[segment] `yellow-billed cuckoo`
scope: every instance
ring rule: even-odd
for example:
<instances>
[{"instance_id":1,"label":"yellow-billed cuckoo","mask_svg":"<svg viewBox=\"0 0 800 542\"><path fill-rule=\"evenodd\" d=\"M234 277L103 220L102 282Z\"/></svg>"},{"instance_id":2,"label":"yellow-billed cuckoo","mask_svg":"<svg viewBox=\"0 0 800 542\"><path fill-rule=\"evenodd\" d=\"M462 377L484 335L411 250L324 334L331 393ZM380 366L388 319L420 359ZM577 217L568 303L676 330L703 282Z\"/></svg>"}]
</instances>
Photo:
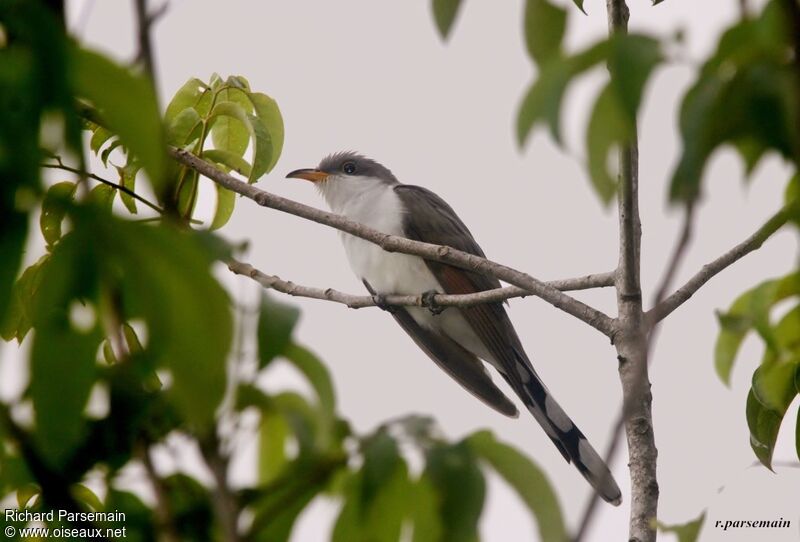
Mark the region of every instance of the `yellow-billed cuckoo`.
<instances>
[{"instance_id":1,"label":"yellow-billed cuckoo","mask_svg":"<svg viewBox=\"0 0 800 542\"><path fill-rule=\"evenodd\" d=\"M606 501L616 505L621 502L621 493L608 468L581 432L554 399L534 370L502 304L498 302L466 307L452 307L443 311L434 307L394 307L388 308L398 323L433 361L472 394L502 414L513 417L518 416L517 408L492 381L481 360L488 362L501 374L544 430L567 461L572 462L586 479ZM326 157L317 168L292 171L287 177L310 180L320 190L333 212L382 232L424 242L447 246L483 257L483 252L467 228L448 204L426 188L399 183L389 169L375 161L351 152L343 152ZM429 300L432 293L467 294L501 287L499 281L492 277L411 255L386 252L375 244L348 234L341 234L350 266L381 305L382 295L427 293Z\"/></svg>"}]
</instances>

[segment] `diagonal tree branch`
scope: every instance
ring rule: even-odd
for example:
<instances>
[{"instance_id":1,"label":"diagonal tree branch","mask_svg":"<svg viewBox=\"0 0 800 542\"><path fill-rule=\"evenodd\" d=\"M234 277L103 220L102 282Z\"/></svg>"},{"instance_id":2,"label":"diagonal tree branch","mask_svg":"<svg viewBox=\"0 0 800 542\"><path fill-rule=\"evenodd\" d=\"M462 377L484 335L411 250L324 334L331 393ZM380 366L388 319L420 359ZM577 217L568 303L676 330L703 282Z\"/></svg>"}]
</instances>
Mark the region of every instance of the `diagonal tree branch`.
<instances>
[{"instance_id":1,"label":"diagonal tree branch","mask_svg":"<svg viewBox=\"0 0 800 542\"><path fill-rule=\"evenodd\" d=\"M329 288L325 289L299 285L262 272L247 263L231 260L228 264L229 269L236 274L246 276L268 289L272 289L289 295L330 301L342 304L354 309L379 306L373 296L349 294ZM455 295L437 294L427 301L424 295L387 295L381 301L383 305L396 306L427 306L440 307L457 306L461 307L506 300L512 298L533 295L531 292L514 286L510 286L471 294ZM576 290L613 286L613 272L547 282L546 284L561 291Z\"/></svg>"},{"instance_id":2,"label":"diagonal tree branch","mask_svg":"<svg viewBox=\"0 0 800 542\"><path fill-rule=\"evenodd\" d=\"M666 317L676 309L691 298L693 294L717 274L751 252L761 247L763 243L787 222L799 204L796 200L784 206L753 234L711 262L705 265L686 283L647 312L645 316L647 324L651 327Z\"/></svg>"},{"instance_id":3,"label":"diagonal tree branch","mask_svg":"<svg viewBox=\"0 0 800 542\"><path fill-rule=\"evenodd\" d=\"M266 192L233 177L193 154L171 146L168 151L173 158L226 188L255 201L259 205L295 215L339 230L374 243L387 251L409 254L471 270L495 277L525 290L584 322L609 337L613 336L616 328L614 320L602 312L560 291L529 275L492 261L448 247L415 241L383 233L338 215L324 211Z\"/></svg>"}]
</instances>

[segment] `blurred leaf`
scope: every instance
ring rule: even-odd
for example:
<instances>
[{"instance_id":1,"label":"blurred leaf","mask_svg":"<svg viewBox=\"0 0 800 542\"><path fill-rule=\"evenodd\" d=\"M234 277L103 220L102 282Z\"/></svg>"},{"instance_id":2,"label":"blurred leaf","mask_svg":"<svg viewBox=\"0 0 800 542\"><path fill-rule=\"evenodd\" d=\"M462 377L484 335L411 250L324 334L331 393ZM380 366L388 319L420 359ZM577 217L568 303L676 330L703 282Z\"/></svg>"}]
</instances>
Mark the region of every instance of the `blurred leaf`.
<instances>
[{"instance_id":1,"label":"blurred leaf","mask_svg":"<svg viewBox=\"0 0 800 542\"><path fill-rule=\"evenodd\" d=\"M268 294L263 293L261 303L257 331L259 358L259 368L265 367L276 357L284 354L290 344L292 331L299 318L300 312L296 307L278 301Z\"/></svg>"},{"instance_id":2,"label":"blurred leaf","mask_svg":"<svg viewBox=\"0 0 800 542\"><path fill-rule=\"evenodd\" d=\"M306 378L312 386L316 393L318 398L323 412L333 414L336 408L335 401L335 394L332 381L329 372L319 359L309 350L297 344L290 344L283 352L283 354L289 362L295 366Z\"/></svg>"},{"instance_id":3,"label":"blurred leaf","mask_svg":"<svg viewBox=\"0 0 800 542\"><path fill-rule=\"evenodd\" d=\"M157 522L152 511L133 493L120 491L111 487L105 501L105 512L120 511L125 513L125 542L149 542L157 539L155 530ZM119 522L106 522L98 521L98 525L107 528L120 528Z\"/></svg>"},{"instance_id":4,"label":"blurred leaf","mask_svg":"<svg viewBox=\"0 0 800 542\"><path fill-rule=\"evenodd\" d=\"M90 148L96 155L105 143L113 136L112 132L101 126L97 126L94 130L92 136L90 140Z\"/></svg>"},{"instance_id":5,"label":"blurred leaf","mask_svg":"<svg viewBox=\"0 0 800 542\"><path fill-rule=\"evenodd\" d=\"M70 182L60 182L51 186L45 195L42 205L42 211L40 217L40 228L43 236L48 245L53 245L61 238L62 232L62 223L67 211L67 204L73 196L77 187L76 183Z\"/></svg>"},{"instance_id":6,"label":"blurred leaf","mask_svg":"<svg viewBox=\"0 0 800 542\"><path fill-rule=\"evenodd\" d=\"M573 0L573 2L584 15L586 15L587 14L584 8L584 0Z\"/></svg>"},{"instance_id":7,"label":"blurred leaf","mask_svg":"<svg viewBox=\"0 0 800 542\"><path fill-rule=\"evenodd\" d=\"M629 134L635 130L637 115L645 85L655 67L663 59L658 41L648 36L629 34L617 34L610 41L608 61L609 69L615 76L611 78L611 86L618 100L619 105L625 116L623 117L630 128Z\"/></svg>"},{"instance_id":8,"label":"blurred leaf","mask_svg":"<svg viewBox=\"0 0 800 542\"><path fill-rule=\"evenodd\" d=\"M44 458L52 468L62 467L85 434L83 412L95 379L95 357L102 338L96 315L90 317L96 321L80 323L74 321L71 312L80 308L89 313L95 310L89 302L97 294L97 275L93 271L97 256L92 248L85 245L86 237L72 234L65 237L55 246L50 261L44 269L34 311L34 325L37 330L31 351L31 394L35 412L37 444Z\"/></svg>"},{"instance_id":9,"label":"blurred leaf","mask_svg":"<svg viewBox=\"0 0 800 542\"><path fill-rule=\"evenodd\" d=\"M413 535L412 542L437 542L442 539L443 527L437 511L438 503L437 495L432 483L428 477L423 476L413 484L411 491L411 517L413 524Z\"/></svg>"},{"instance_id":10,"label":"blurred leaf","mask_svg":"<svg viewBox=\"0 0 800 542\"><path fill-rule=\"evenodd\" d=\"M520 146L524 146L532 130L540 123L547 122L553 139L561 145L560 122L560 112L561 102L573 78L598 64L606 58L608 46L608 41L602 41L573 56L561 59L554 59L540 67L540 73L524 98L519 110L517 122L517 139Z\"/></svg>"},{"instance_id":11,"label":"blurred leaf","mask_svg":"<svg viewBox=\"0 0 800 542\"><path fill-rule=\"evenodd\" d=\"M658 521L658 529L663 533L672 533L677 535L678 542L696 542L705 519L706 512L703 512L698 518L685 524L679 525L666 525Z\"/></svg>"},{"instance_id":12,"label":"blurred leaf","mask_svg":"<svg viewBox=\"0 0 800 542\"><path fill-rule=\"evenodd\" d=\"M439 32L442 39L446 39L449 35L451 29L455 19L461 6L461 0L432 0L433 15Z\"/></svg>"},{"instance_id":13,"label":"blurred leaf","mask_svg":"<svg viewBox=\"0 0 800 542\"><path fill-rule=\"evenodd\" d=\"M442 542L474 542L478 540L478 522L485 498L485 481L483 475L476 462L476 457L467 443L463 441L453 445L440 445L431 449L427 455L427 462L423 476L429 478L441 498L438 508L444 530Z\"/></svg>"},{"instance_id":14,"label":"blurred leaf","mask_svg":"<svg viewBox=\"0 0 800 542\"><path fill-rule=\"evenodd\" d=\"M529 55L539 66L555 57L559 57L561 53L561 46L566 28L567 15L566 10L551 3L547 0L527 0L525 10L525 38Z\"/></svg>"},{"instance_id":15,"label":"blurred leaf","mask_svg":"<svg viewBox=\"0 0 800 542\"><path fill-rule=\"evenodd\" d=\"M41 493L41 489L39 485L34 483L28 483L17 489L17 505L20 510L27 508L28 503L35 497Z\"/></svg>"},{"instance_id":16,"label":"blurred leaf","mask_svg":"<svg viewBox=\"0 0 800 542\"><path fill-rule=\"evenodd\" d=\"M216 409L224 394L226 378L225 366L232 335L232 322L228 297L223 289L210 273L213 258L191 232L178 232L165 227L152 227L128 222L116 221L106 227L108 244L114 247L119 268L138 270L122 276L126 314L128 318L143 317L148 329L148 351L170 369L174 377L171 392L184 417L201 429L211 427Z\"/></svg>"},{"instance_id":17,"label":"blurred leaf","mask_svg":"<svg viewBox=\"0 0 800 542\"><path fill-rule=\"evenodd\" d=\"M262 410L259 434L259 481L264 484L273 481L284 468L287 462L286 451L286 443L289 429L285 418L276 411L272 410Z\"/></svg>"},{"instance_id":18,"label":"blurred leaf","mask_svg":"<svg viewBox=\"0 0 800 542\"><path fill-rule=\"evenodd\" d=\"M173 474L164 480L173 515L172 519L178 532L179 538L182 542L205 542L216 539L213 535L213 512L208 490L197 481L185 474Z\"/></svg>"},{"instance_id":19,"label":"blurred leaf","mask_svg":"<svg viewBox=\"0 0 800 542\"><path fill-rule=\"evenodd\" d=\"M467 442L472 450L493 467L520 496L536 520L541 540L548 541L569 541L569 536L564 521L557 496L545 473L528 458L509 445L498 442L489 431L480 431L468 437Z\"/></svg>"},{"instance_id":20,"label":"blurred leaf","mask_svg":"<svg viewBox=\"0 0 800 542\"><path fill-rule=\"evenodd\" d=\"M784 197L784 202L786 206L793 202L800 203L800 174L796 173L789 181L785 190ZM796 226L800 228L800 205L795 205L791 219Z\"/></svg>"},{"instance_id":21,"label":"blurred leaf","mask_svg":"<svg viewBox=\"0 0 800 542\"><path fill-rule=\"evenodd\" d=\"M608 171L609 157L612 150L617 150L631 139L632 134L629 126L625 124L623 112L610 84L602 90L595 103L589 122L587 133L587 143L590 179L597 194L604 205L608 205L617 191L617 184L616 173L612 174Z\"/></svg>"},{"instance_id":22,"label":"blurred leaf","mask_svg":"<svg viewBox=\"0 0 800 542\"><path fill-rule=\"evenodd\" d=\"M76 94L88 99L98 108L107 127L119 136L127 148L135 154L147 173L156 193L161 194L165 192L166 157L165 148L165 139L157 104L153 89L145 77L134 74L111 61L103 55L83 49L75 48L72 52L73 82Z\"/></svg>"},{"instance_id":23,"label":"blurred leaf","mask_svg":"<svg viewBox=\"0 0 800 542\"><path fill-rule=\"evenodd\" d=\"M114 201L117 191L116 189L106 184L98 184L90 190L89 197L89 201L105 212L111 213Z\"/></svg>"},{"instance_id":24,"label":"blurred leaf","mask_svg":"<svg viewBox=\"0 0 800 542\"><path fill-rule=\"evenodd\" d=\"M35 296L40 286L43 274L42 270L49 261L49 254L43 256L25 270L15 284L12 293L11 303L0 335L7 341L15 338L20 344L30 329L32 324L32 316Z\"/></svg>"},{"instance_id":25,"label":"blurred leaf","mask_svg":"<svg viewBox=\"0 0 800 542\"><path fill-rule=\"evenodd\" d=\"M73 496L80 502L87 506L92 511L98 512L104 510L104 506L98 496L90 489L86 485L80 484L75 484L70 488Z\"/></svg>"},{"instance_id":26,"label":"blurred leaf","mask_svg":"<svg viewBox=\"0 0 800 542\"><path fill-rule=\"evenodd\" d=\"M351 479L345 490L345 504L335 524L332 537L333 542L394 542L400 539L401 527L408 510L410 485L408 479L408 469L399 452L396 441L384 430L380 430L363 442L364 463L360 471Z\"/></svg>"},{"instance_id":27,"label":"blurred leaf","mask_svg":"<svg viewBox=\"0 0 800 542\"><path fill-rule=\"evenodd\" d=\"M720 379L728 386L730 382L730 377L735 359L739 349L747 334L752 329L756 329L769 344L771 333L771 327L769 323L769 311L774 305L790 296L800 295L800 273L794 273L781 278L766 281L739 296L731 306L727 313L717 315L722 326L715 345L715 366Z\"/></svg>"},{"instance_id":28,"label":"blurred leaf","mask_svg":"<svg viewBox=\"0 0 800 542\"><path fill-rule=\"evenodd\" d=\"M111 153L116 149L122 145L120 139L115 137L107 147L100 153L100 157L104 167L108 167L108 161Z\"/></svg>"},{"instance_id":29,"label":"blurred leaf","mask_svg":"<svg viewBox=\"0 0 800 542\"><path fill-rule=\"evenodd\" d=\"M769 149L791 159L797 151L799 142L792 123L797 113L797 81L786 50L790 47L788 25L777 2L770 2L759 18L743 20L722 35L716 51L703 66L696 81L684 97L680 114L680 130L683 143L682 154L671 180L670 197L672 201L691 201L700 194L702 175L707 161L714 150L723 144L732 144L744 153L747 169L752 170L761 156Z\"/></svg>"}]
</instances>

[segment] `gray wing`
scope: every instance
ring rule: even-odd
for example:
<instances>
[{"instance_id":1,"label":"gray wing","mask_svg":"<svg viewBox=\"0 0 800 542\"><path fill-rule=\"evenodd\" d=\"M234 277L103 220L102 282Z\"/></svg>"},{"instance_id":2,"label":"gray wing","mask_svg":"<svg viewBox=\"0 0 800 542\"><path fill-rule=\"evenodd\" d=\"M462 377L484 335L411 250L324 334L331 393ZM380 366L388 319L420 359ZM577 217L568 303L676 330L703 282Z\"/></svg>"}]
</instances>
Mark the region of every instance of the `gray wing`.
<instances>
[{"instance_id":1,"label":"gray wing","mask_svg":"<svg viewBox=\"0 0 800 542\"><path fill-rule=\"evenodd\" d=\"M395 320L424 352L443 370L469 392L489 406L506 416L515 417L519 415L517 408L492 381L490 375L486 373L483 363L476 357L447 336L436 333L419 325L403 307L395 307L392 313ZM364 285L374 295L375 291L365 279Z\"/></svg>"},{"instance_id":2,"label":"gray wing","mask_svg":"<svg viewBox=\"0 0 800 542\"><path fill-rule=\"evenodd\" d=\"M499 371L547 434L565 459L575 464L578 470L606 501L617 504L621 501L621 493L608 468L583 434L554 399L534 370L506 312L502 303L488 303L458 309L492 356ZM403 226L406 238L446 246L485 258L483 252L469 231L450 206L434 193L422 187L399 184L393 188L406 208L414 211L405 213ZM428 267L447 294L469 294L499 287L500 283L497 279L438 262L425 260Z\"/></svg>"}]
</instances>

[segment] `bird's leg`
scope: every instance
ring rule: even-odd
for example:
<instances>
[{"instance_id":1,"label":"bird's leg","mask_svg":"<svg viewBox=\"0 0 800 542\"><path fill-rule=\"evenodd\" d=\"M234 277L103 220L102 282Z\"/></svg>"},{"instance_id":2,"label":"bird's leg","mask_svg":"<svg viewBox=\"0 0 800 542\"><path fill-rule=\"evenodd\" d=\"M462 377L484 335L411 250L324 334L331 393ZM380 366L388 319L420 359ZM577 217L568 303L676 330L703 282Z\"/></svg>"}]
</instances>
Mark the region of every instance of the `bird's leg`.
<instances>
[{"instance_id":1,"label":"bird's leg","mask_svg":"<svg viewBox=\"0 0 800 542\"><path fill-rule=\"evenodd\" d=\"M429 309L432 314L437 315L444 311L446 307L441 306L435 302L435 296L441 293L435 290L430 290L423 293L421 297L422 303L423 306Z\"/></svg>"},{"instance_id":2,"label":"bird's leg","mask_svg":"<svg viewBox=\"0 0 800 542\"><path fill-rule=\"evenodd\" d=\"M391 314L395 313L397 309L395 306L389 305L386 301L386 296L382 294L373 294L372 297L373 301L377 307Z\"/></svg>"}]
</instances>

